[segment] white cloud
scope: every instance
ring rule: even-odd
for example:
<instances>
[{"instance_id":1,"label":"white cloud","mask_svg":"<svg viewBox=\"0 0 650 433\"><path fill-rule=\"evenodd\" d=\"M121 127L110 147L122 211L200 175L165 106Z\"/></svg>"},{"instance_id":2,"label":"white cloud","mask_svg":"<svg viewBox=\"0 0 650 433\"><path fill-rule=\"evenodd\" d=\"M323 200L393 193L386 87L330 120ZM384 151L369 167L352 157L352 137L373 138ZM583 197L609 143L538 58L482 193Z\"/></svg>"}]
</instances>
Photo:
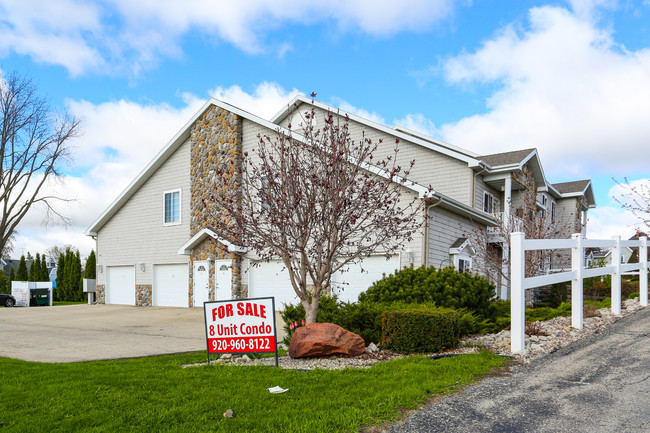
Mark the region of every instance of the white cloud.
<instances>
[{"instance_id":1,"label":"white cloud","mask_svg":"<svg viewBox=\"0 0 650 433\"><path fill-rule=\"evenodd\" d=\"M231 44L249 53L257 53L270 50L282 57L292 47L285 41L280 41L276 47L267 47L265 36L289 24L334 23L341 32L357 31L381 37L407 31L423 31L453 14L455 0L404 0L400 2L385 0L333 0L326 2L307 2L299 0L253 0L234 2L215 2L208 0L112 0L89 2L77 0L63 0L51 2L0 0L0 56L5 56L11 51L33 57L36 61L64 66L73 76L89 71L96 72L137 74L140 70L157 64L161 57L182 57L181 39L188 33L194 32Z\"/></svg>"},{"instance_id":2,"label":"white cloud","mask_svg":"<svg viewBox=\"0 0 650 433\"><path fill-rule=\"evenodd\" d=\"M408 114L403 118L395 121L394 124L411 130L417 132L433 137L437 136L439 132L435 126L434 122L427 118L421 113L417 113L413 114Z\"/></svg>"},{"instance_id":3,"label":"white cloud","mask_svg":"<svg viewBox=\"0 0 650 433\"><path fill-rule=\"evenodd\" d=\"M217 99L222 100L262 118L268 120L286 106L292 98L301 93L296 89L286 90L276 83L263 82L257 86L252 93L248 93L236 85L226 88L218 87L210 91L211 96Z\"/></svg>"},{"instance_id":4,"label":"white cloud","mask_svg":"<svg viewBox=\"0 0 650 433\"><path fill-rule=\"evenodd\" d=\"M94 241L83 233L151 160L192 117L205 101L191 94L180 94L183 103L178 109L168 104L139 104L135 102L122 100L97 104L81 100L67 102L69 112L83 118L82 129L85 133L73 143L73 155L77 169L63 178L61 183L49 183L44 191L76 200L68 203L55 203L56 209L73 220L71 226L51 225L45 228L42 224L46 209L37 206L31 209L28 215L18 227L19 233L15 243L14 255L41 252L53 245L71 244L79 247L82 255L87 255L94 246ZM210 93L215 96L265 118L269 118L281 109L298 90L294 89L288 91L274 83L261 83L250 94L235 86L227 88L218 87Z\"/></svg>"},{"instance_id":5,"label":"white cloud","mask_svg":"<svg viewBox=\"0 0 650 433\"><path fill-rule=\"evenodd\" d=\"M552 177L592 177L596 171L626 172L631 174L647 171L647 162L650 158L650 148L647 144L650 128L647 115L650 110L650 50L628 51L614 41L611 30L599 28L597 24L558 6L530 9L530 26L524 32L508 25L474 52L462 54L447 60L444 66L447 80L453 84L473 85L490 84L499 86L486 103L489 111L440 127L444 140L481 153L490 153L529 147L538 147L548 174ZM583 4L585 10L595 4Z\"/></svg>"},{"instance_id":6,"label":"white cloud","mask_svg":"<svg viewBox=\"0 0 650 433\"><path fill-rule=\"evenodd\" d=\"M384 118L379 114L373 111L372 112L365 109L354 106L348 102L340 98L333 98L331 105L337 106L344 111L381 124L385 124Z\"/></svg>"}]
</instances>

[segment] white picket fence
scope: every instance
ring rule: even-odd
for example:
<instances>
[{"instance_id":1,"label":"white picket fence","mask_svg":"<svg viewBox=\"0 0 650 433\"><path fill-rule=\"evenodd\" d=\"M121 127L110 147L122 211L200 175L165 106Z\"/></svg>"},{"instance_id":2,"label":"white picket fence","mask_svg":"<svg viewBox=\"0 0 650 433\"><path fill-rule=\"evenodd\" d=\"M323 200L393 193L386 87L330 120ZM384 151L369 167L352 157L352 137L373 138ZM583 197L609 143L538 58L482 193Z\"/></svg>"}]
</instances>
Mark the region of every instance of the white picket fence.
<instances>
[{"instance_id":1,"label":"white picket fence","mask_svg":"<svg viewBox=\"0 0 650 433\"><path fill-rule=\"evenodd\" d=\"M621 240L620 236L609 240L592 240L583 238L581 234L575 234L569 239L526 239L523 232L513 232L511 236L511 353L525 353L525 290L571 280L572 327L578 329L583 328L583 278L611 275L611 314L621 315L621 273L639 271L640 304L646 308L648 304L648 272L647 237L642 237L638 240ZM534 277L525 277L525 252L537 250L561 250L571 249L571 270ZM585 257L584 248L609 248L613 248L612 255L614 263L612 265L588 269L584 267ZM639 263L620 264L621 247L638 248Z\"/></svg>"}]
</instances>

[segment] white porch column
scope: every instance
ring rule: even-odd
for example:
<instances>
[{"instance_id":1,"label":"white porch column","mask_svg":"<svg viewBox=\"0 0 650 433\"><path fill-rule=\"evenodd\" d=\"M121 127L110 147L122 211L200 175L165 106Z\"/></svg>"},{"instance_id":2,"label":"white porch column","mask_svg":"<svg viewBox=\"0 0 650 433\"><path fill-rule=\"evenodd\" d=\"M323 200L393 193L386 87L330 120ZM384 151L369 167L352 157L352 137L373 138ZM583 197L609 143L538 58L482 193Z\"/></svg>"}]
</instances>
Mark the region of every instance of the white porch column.
<instances>
[{"instance_id":1,"label":"white porch column","mask_svg":"<svg viewBox=\"0 0 650 433\"><path fill-rule=\"evenodd\" d=\"M585 209L582 214L581 230L581 234L584 239L586 236L587 218L587 214L588 210L586 209Z\"/></svg>"},{"instance_id":2,"label":"white porch column","mask_svg":"<svg viewBox=\"0 0 650 433\"><path fill-rule=\"evenodd\" d=\"M504 210L503 212L506 232L510 232L510 215L511 211L512 191L512 179L510 175L505 178L504 193Z\"/></svg>"}]
</instances>

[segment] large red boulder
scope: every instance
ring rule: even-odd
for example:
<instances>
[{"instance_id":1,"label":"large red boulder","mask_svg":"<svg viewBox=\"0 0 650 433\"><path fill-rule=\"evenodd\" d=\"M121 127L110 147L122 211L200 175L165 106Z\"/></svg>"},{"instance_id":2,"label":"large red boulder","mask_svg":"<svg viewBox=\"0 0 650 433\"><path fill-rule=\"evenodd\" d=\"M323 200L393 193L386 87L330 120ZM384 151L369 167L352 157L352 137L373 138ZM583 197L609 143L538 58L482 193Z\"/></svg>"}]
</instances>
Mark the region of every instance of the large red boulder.
<instances>
[{"instance_id":1,"label":"large red boulder","mask_svg":"<svg viewBox=\"0 0 650 433\"><path fill-rule=\"evenodd\" d=\"M337 325L329 323L314 323L296 329L294 333L288 351L291 358L336 356L347 357L360 355L365 352L365 347L364 340L360 336Z\"/></svg>"}]
</instances>

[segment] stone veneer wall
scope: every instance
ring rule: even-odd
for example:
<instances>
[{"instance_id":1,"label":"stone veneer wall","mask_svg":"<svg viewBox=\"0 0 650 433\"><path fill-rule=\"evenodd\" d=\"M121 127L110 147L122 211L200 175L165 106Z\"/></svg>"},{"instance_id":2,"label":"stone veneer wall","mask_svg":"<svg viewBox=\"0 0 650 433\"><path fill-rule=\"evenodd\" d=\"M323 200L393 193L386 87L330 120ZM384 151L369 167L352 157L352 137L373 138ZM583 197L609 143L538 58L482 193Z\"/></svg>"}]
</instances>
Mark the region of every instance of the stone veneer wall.
<instances>
[{"instance_id":1,"label":"stone veneer wall","mask_svg":"<svg viewBox=\"0 0 650 433\"><path fill-rule=\"evenodd\" d=\"M152 306L152 285L136 285L136 306Z\"/></svg>"},{"instance_id":2,"label":"stone veneer wall","mask_svg":"<svg viewBox=\"0 0 650 433\"><path fill-rule=\"evenodd\" d=\"M96 304L105 304L105 286L103 285L97 285L96 288L95 296L95 300Z\"/></svg>"},{"instance_id":3,"label":"stone veneer wall","mask_svg":"<svg viewBox=\"0 0 650 433\"><path fill-rule=\"evenodd\" d=\"M211 227L210 221L218 215L218 206L214 203L209 203L209 199L215 187L217 178L216 169L222 165L232 165L236 166L241 165L243 129L243 119L235 114L212 105L197 121L191 132L191 164L190 171L191 193L191 212L190 231L192 236L202 229ZM241 259L235 254L229 253L223 246L213 239L207 239L192 252L190 259L189 279L190 291L189 304L193 298L193 265L195 261L211 260L209 268L210 294L210 299L214 299L214 264L213 260L233 258L233 269L232 292L233 298L241 298ZM204 200L208 200L208 206L204 205ZM233 175L231 182L236 180Z\"/></svg>"}]
</instances>

